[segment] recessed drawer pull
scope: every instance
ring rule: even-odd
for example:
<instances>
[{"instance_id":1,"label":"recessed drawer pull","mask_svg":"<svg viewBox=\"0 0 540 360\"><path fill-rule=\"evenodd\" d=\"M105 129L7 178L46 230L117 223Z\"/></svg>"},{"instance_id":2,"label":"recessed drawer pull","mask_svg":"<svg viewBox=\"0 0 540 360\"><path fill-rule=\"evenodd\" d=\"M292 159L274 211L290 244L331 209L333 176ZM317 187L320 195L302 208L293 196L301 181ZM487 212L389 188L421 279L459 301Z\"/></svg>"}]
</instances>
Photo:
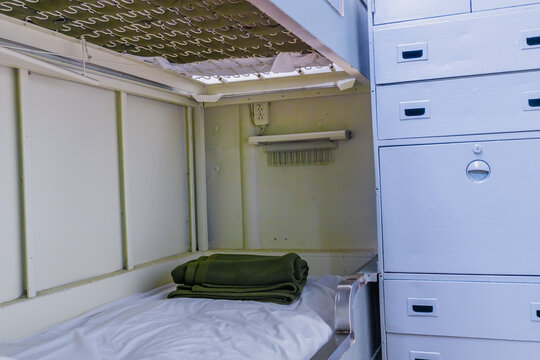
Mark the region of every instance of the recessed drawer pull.
<instances>
[{"instance_id":1,"label":"recessed drawer pull","mask_svg":"<svg viewBox=\"0 0 540 360\"><path fill-rule=\"evenodd\" d=\"M521 39L520 37L521 44L521 48L524 50L535 49L540 48L540 29L533 29L531 30L525 30L521 31Z\"/></svg>"},{"instance_id":2,"label":"recessed drawer pull","mask_svg":"<svg viewBox=\"0 0 540 360\"><path fill-rule=\"evenodd\" d=\"M425 42L421 43L407 44L402 44L397 46L397 55L398 53L397 59L398 63L409 62L413 62L425 60L428 60L428 44Z\"/></svg>"},{"instance_id":3,"label":"recessed drawer pull","mask_svg":"<svg viewBox=\"0 0 540 360\"><path fill-rule=\"evenodd\" d=\"M526 42L528 46L536 46L540 45L540 36L536 36L532 37L528 37L526 38Z\"/></svg>"},{"instance_id":4,"label":"recessed drawer pull","mask_svg":"<svg viewBox=\"0 0 540 360\"><path fill-rule=\"evenodd\" d=\"M536 111L540 110L540 91L527 91L522 93L522 107L524 111Z\"/></svg>"},{"instance_id":5,"label":"recessed drawer pull","mask_svg":"<svg viewBox=\"0 0 540 360\"><path fill-rule=\"evenodd\" d=\"M540 107L540 98L537 98L533 99L528 99L529 108L530 107Z\"/></svg>"},{"instance_id":6,"label":"recessed drawer pull","mask_svg":"<svg viewBox=\"0 0 540 360\"><path fill-rule=\"evenodd\" d=\"M425 115L426 111L426 109L424 108L412 108L410 109L405 109L404 111L406 116L421 116Z\"/></svg>"},{"instance_id":7,"label":"recessed drawer pull","mask_svg":"<svg viewBox=\"0 0 540 360\"><path fill-rule=\"evenodd\" d=\"M418 50L403 51L402 56L402 58L406 60L413 59L422 58L424 53L422 49Z\"/></svg>"},{"instance_id":8,"label":"recessed drawer pull","mask_svg":"<svg viewBox=\"0 0 540 360\"><path fill-rule=\"evenodd\" d=\"M439 317L438 299L432 298L407 298L408 310L408 315L416 317Z\"/></svg>"},{"instance_id":9,"label":"recessed drawer pull","mask_svg":"<svg viewBox=\"0 0 540 360\"><path fill-rule=\"evenodd\" d=\"M428 119L431 117L431 106L430 100L423 100L421 101L412 101L400 102L400 120L405 120Z\"/></svg>"},{"instance_id":10,"label":"recessed drawer pull","mask_svg":"<svg viewBox=\"0 0 540 360\"><path fill-rule=\"evenodd\" d=\"M531 321L536 322L540 322L540 303L531 303L531 314L530 312L531 317Z\"/></svg>"},{"instance_id":11,"label":"recessed drawer pull","mask_svg":"<svg viewBox=\"0 0 540 360\"><path fill-rule=\"evenodd\" d=\"M433 313L434 309L433 306L427 305L413 305L412 308L414 312L421 313Z\"/></svg>"},{"instance_id":12,"label":"recessed drawer pull","mask_svg":"<svg viewBox=\"0 0 540 360\"><path fill-rule=\"evenodd\" d=\"M409 354L409 359L412 360L440 360L441 358L441 354L439 353L432 352L414 351L410 351Z\"/></svg>"}]
</instances>

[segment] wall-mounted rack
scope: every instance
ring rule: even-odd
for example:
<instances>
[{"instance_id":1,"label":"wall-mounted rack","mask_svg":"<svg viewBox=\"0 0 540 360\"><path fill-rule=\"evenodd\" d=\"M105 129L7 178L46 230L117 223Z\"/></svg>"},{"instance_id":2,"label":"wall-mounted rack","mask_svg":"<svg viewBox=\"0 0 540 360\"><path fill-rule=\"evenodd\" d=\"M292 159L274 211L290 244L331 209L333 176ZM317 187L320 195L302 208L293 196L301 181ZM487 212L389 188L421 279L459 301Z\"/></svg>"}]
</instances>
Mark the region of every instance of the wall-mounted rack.
<instances>
[{"instance_id":1,"label":"wall-mounted rack","mask_svg":"<svg viewBox=\"0 0 540 360\"><path fill-rule=\"evenodd\" d=\"M316 132L308 133L285 134L279 135L257 136L249 137L248 142L253 145L263 145L281 143L308 142L328 140L327 141L349 140L352 136L351 131L345 130L339 130L337 131Z\"/></svg>"},{"instance_id":2,"label":"wall-mounted rack","mask_svg":"<svg viewBox=\"0 0 540 360\"><path fill-rule=\"evenodd\" d=\"M351 138L352 132L345 130L335 131L276 135L249 137L249 144L256 145L264 145L267 156L267 161L269 166L306 165L324 165L330 163L330 152L337 149L338 140L347 140Z\"/></svg>"}]
</instances>

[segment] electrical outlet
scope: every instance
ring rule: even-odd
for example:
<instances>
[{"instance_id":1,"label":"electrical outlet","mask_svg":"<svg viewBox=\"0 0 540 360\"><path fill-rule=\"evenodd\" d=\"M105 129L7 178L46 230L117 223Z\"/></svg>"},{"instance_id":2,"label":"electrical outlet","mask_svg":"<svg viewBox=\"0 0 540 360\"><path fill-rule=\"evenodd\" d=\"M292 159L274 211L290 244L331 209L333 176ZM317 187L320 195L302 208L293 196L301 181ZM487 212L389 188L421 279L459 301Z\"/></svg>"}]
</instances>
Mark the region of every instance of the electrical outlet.
<instances>
[{"instance_id":1,"label":"electrical outlet","mask_svg":"<svg viewBox=\"0 0 540 360\"><path fill-rule=\"evenodd\" d=\"M267 126L269 123L269 103L256 103L254 104L253 105L253 121L256 126Z\"/></svg>"}]
</instances>

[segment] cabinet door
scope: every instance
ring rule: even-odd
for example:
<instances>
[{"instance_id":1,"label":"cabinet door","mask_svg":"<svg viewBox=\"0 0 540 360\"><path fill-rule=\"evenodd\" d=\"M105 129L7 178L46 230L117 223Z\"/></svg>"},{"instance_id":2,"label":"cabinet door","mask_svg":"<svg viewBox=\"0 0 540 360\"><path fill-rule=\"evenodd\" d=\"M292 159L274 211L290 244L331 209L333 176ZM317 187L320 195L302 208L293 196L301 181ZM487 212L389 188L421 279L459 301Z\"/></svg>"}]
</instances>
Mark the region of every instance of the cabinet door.
<instances>
[{"instance_id":1,"label":"cabinet door","mask_svg":"<svg viewBox=\"0 0 540 360\"><path fill-rule=\"evenodd\" d=\"M540 262L538 258L540 245L540 139L525 140L391 147L380 149L380 157L384 267L387 272L410 272L427 273L540 275Z\"/></svg>"},{"instance_id":2,"label":"cabinet door","mask_svg":"<svg viewBox=\"0 0 540 360\"><path fill-rule=\"evenodd\" d=\"M428 1L422 0L375 0L374 24L381 24L409 20L449 15L463 13L471 11L470 0L454 0L450 1L444 0L432 0Z\"/></svg>"}]
</instances>

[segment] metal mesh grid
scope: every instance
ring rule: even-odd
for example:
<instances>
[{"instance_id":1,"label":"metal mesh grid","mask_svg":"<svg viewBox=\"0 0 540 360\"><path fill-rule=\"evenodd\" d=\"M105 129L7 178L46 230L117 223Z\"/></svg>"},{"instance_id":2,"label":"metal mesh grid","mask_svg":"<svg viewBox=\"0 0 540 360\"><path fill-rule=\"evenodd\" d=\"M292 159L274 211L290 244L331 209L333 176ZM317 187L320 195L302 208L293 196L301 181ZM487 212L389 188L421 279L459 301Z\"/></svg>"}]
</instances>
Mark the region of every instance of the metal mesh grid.
<instances>
[{"instance_id":1,"label":"metal mesh grid","mask_svg":"<svg viewBox=\"0 0 540 360\"><path fill-rule=\"evenodd\" d=\"M257 9L246 0L49 0L0 0L0 13L26 21L77 38L84 37L88 42L120 52L145 57L162 57L173 63L183 64L209 60L216 60L234 58L272 57L281 52L313 52L310 47Z\"/></svg>"}]
</instances>

